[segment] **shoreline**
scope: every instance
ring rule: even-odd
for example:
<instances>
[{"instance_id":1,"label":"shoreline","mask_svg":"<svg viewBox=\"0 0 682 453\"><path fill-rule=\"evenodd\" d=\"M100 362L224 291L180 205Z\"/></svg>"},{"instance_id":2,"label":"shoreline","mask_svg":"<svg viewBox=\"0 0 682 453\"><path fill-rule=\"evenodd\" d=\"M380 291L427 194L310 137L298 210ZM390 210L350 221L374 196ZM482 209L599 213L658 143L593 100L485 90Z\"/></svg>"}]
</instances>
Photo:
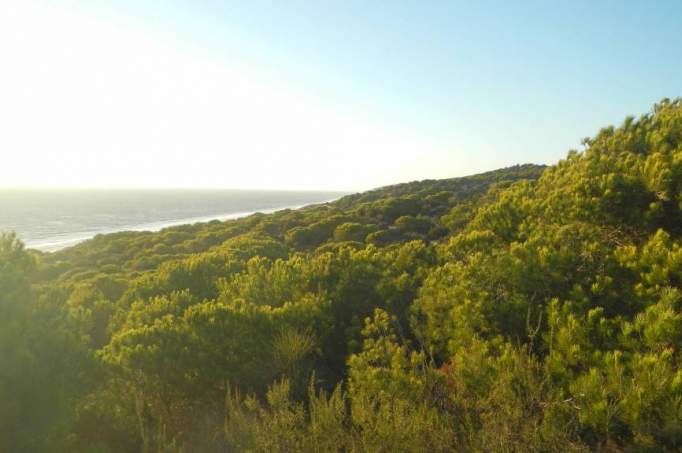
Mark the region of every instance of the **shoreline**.
<instances>
[{"instance_id":1,"label":"shoreline","mask_svg":"<svg viewBox=\"0 0 682 453\"><path fill-rule=\"evenodd\" d=\"M264 209L211 215L145 223L125 226L118 228L106 229L95 231L91 231L68 233L63 233L69 236L62 239L55 237L51 239L46 239L31 241L24 241L26 248L36 250L45 253L51 253L71 247L91 239L100 234L109 234L132 231L139 232L155 232L160 231L166 228L201 223L207 223L213 221L224 221L237 219L260 213L265 214L269 214L283 210L292 209L300 209L308 206L328 203L336 200L341 197L337 197L332 199L324 201L293 205L282 206Z\"/></svg>"}]
</instances>

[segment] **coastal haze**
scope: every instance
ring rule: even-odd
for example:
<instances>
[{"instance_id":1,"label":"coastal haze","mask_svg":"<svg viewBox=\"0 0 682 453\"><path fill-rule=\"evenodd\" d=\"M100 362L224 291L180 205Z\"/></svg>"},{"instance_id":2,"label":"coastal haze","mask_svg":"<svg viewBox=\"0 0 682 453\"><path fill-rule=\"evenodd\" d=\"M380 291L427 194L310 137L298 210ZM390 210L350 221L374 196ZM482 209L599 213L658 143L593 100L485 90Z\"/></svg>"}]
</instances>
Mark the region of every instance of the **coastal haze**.
<instances>
[{"instance_id":1,"label":"coastal haze","mask_svg":"<svg viewBox=\"0 0 682 453\"><path fill-rule=\"evenodd\" d=\"M1 189L0 194L0 231L15 231L28 247L44 251L53 251L77 244L97 235L122 231L155 231L171 226L216 220L225 220L260 212L265 213L287 208L295 208L310 204L332 201L344 194L339 192L303 191L214 190L206 189L189 190L179 189L154 190L150 189L127 190L84 189Z\"/></svg>"}]
</instances>

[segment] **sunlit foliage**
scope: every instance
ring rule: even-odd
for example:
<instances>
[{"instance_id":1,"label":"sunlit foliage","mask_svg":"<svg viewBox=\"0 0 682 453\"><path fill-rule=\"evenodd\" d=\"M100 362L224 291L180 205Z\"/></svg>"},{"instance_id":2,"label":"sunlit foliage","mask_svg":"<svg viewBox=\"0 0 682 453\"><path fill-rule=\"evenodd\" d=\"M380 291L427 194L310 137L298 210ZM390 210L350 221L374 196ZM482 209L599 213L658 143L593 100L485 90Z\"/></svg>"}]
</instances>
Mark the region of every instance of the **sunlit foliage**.
<instances>
[{"instance_id":1,"label":"sunlit foliage","mask_svg":"<svg viewBox=\"0 0 682 453\"><path fill-rule=\"evenodd\" d=\"M130 232L103 236L54 254L29 251L11 234L0 235L0 451L155 452L159 451L344 452L503 451L682 451L682 101L663 100L648 114L602 130L553 167L519 166L465 178L407 183L345 197L335 202L230 221L174 227L157 233Z\"/></svg>"}]
</instances>

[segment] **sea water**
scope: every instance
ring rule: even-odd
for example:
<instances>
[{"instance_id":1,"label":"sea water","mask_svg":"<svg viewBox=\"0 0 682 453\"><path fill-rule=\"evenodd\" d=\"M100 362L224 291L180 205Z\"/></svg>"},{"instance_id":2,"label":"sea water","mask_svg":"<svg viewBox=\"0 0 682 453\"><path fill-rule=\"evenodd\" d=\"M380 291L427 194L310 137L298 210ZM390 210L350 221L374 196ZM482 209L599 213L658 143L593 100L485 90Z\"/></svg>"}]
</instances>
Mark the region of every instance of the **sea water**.
<instances>
[{"instance_id":1,"label":"sea water","mask_svg":"<svg viewBox=\"0 0 682 453\"><path fill-rule=\"evenodd\" d=\"M99 234L130 230L139 231L144 230L155 231L169 226L234 218L257 212L270 212L286 208L295 208L310 204L330 201L344 195L336 192L226 190L192 190L170 189L158 190L144 189L140 190L126 189L113 190L103 189L0 189L0 231L15 231L28 247L46 251L53 251L76 244Z\"/></svg>"}]
</instances>

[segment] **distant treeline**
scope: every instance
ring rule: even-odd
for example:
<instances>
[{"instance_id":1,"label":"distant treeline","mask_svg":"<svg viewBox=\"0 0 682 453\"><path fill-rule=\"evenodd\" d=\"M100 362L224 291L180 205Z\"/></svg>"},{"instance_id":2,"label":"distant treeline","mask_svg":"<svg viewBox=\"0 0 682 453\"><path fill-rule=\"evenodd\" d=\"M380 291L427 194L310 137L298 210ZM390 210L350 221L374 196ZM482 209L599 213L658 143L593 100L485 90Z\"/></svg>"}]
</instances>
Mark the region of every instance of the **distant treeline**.
<instances>
[{"instance_id":1,"label":"distant treeline","mask_svg":"<svg viewBox=\"0 0 682 453\"><path fill-rule=\"evenodd\" d=\"M648 114L604 129L553 167L523 165L463 178L411 182L344 197L334 202L233 220L175 227L156 232L128 232L105 235L50 255L27 249L10 233L0 235L0 452L373 452L682 451L682 101L663 100Z\"/></svg>"}]
</instances>

